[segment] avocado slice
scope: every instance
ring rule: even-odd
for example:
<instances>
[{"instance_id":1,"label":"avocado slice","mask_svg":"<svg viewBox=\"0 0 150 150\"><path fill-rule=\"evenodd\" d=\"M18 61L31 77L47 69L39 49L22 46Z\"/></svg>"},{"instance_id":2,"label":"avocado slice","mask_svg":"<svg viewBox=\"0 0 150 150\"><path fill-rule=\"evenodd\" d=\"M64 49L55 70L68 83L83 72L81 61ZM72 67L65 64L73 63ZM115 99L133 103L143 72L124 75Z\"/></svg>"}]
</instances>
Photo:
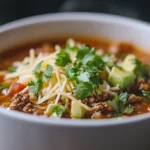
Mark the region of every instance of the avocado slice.
<instances>
[{"instance_id":1,"label":"avocado slice","mask_svg":"<svg viewBox=\"0 0 150 150\"><path fill-rule=\"evenodd\" d=\"M46 113L48 116L51 115L55 117L62 117L62 116L66 111L67 113L67 108L65 106L58 104L49 104L46 110Z\"/></svg>"},{"instance_id":2,"label":"avocado slice","mask_svg":"<svg viewBox=\"0 0 150 150\"><path fill-rule=\"evenodd\" d=\"M72 101L71 104L71 113L72 117L77 118L83 118L86 112L86 109L84 108L78 103L74 101Z\"/></svg>"},{"instance_id":3,"label":"avocado slice","mask_svg":"<svg viewBox=\"0 0 150 150\"><path fill-rule=\"evenodd\" d=\"M129 71L134 72L136 68L137 67L135 63L132 62L136 59L136 56L134 55L128 54L130 55L127 55L123 62L122 67L125 71L127 71L131 72Z\"/></svg>"},{"instance_id":4,"label":"avocado slice","mask_svg":"<svg viewBox=\"0 0 150 150\"><path fill-rule=\"evenodd\" d=\"M125 71L119 68L115 67L113 67L110 73L108 78L108 82L113 86L116 86L118 84L121 89L123 89L127 87L134 82L134 81L136 77L136 76L133 72Z\"/></svg>"}]
</instances>

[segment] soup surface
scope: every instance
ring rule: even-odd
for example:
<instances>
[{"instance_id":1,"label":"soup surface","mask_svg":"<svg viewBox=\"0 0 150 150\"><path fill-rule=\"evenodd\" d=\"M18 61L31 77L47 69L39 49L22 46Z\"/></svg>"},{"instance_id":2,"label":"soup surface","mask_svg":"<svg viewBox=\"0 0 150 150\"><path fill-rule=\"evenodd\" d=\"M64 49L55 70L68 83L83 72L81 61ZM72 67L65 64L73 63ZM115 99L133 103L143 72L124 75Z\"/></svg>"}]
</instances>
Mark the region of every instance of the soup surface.
<instances>
[{"instance_id":1,"label":"soup surface","mask_svg":"<svg viewBox=\"0 0 150 150\"><path fill-rule=\"evenodd\" d=\"M106 40L84 39L66 39L53 41L43 42L31 46L18 48L0 54L0 106L5 108L35 115L48 117L67 118L86 118L97 119L117 117L126 117L150 112L150 75L149 62L150 54L142 51L130 43L118 42L114 42Z\"/></svg>"}]
</instances>

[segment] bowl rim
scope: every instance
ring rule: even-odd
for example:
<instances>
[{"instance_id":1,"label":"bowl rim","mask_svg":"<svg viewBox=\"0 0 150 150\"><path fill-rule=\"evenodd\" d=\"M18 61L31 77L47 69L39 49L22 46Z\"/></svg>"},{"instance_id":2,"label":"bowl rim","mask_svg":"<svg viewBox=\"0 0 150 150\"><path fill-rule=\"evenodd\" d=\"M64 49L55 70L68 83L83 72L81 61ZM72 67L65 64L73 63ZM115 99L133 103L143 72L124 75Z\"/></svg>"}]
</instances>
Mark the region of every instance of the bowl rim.
<instances>
[{"instance_id":1,"label":"bowl rim","mask_svg":"<svg viewBox=\"0 0 150 150\"><path fill-rule=\"evenodd\" d=\"M150 30L150 24L146 22L135 19L131 19L131 18L107 14L100 13L74 12L69 12L67 13L57 13L41 15L26 18L11 22L0 26L0 34L7 31L8 32L11 30L21 27L27 26L29 25L42 23L46 22L61 21L76 21L74 20L82 21L86 20L87 21L93 21L120 24L124 26L136 27L138 29L146 30L146 31ZM82 119L57 119L41 117L23 113L15 111L10 110L9 112L5 109L0 107L0 115L2 115L5 117L12 119L23 121L25 121L29 123L34 123L42 125L49 125L73 127L105 127L112 126L125 125L137 122L140 122L145 120L150 119L150 113L134 116L126 118L120 118L104 119L100 120Z\"/></svg>"}]
</instances>

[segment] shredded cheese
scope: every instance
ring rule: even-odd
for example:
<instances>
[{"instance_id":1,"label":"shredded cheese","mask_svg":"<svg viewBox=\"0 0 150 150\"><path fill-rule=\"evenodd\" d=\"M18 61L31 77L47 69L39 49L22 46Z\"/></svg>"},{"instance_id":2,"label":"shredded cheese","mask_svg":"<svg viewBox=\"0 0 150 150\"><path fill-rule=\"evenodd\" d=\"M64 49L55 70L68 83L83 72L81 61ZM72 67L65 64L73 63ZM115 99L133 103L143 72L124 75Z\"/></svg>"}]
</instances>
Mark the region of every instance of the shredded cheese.
<instances>
[{"instance_id":1,"label":"shredded cheese","mask_svg":"<svg viewBox=\"0 0 150 150\"><path fill-rule=\"evenodd\" d=\"M64 71L62 67L58 67L55 63L55 58L56 54L60 51L61 47L58 45L55 46L56 51L50 54L46 53L48 54L39 53L37 57L35 54L35 50L34 49L30 49L29 56L25 58L21 63L21 61L17 61L13 63L13 66L17 67L16 72L10 73L0 72L0 74L4 74L6 80L10 79L14 79L18 82L23 84L27 86L29 82L35 79L35 78L32 72L35 67L41 62L42 62L41 66L43 71L46 69L47 65L52 65L53 69L52 75L49 81L45 81L45 83L43 83L42 88L39 92L38 95L39 95L36 104L41 104L48 100L48 103L52 103L56 104L59 103L60 98L62 95L62 100L66 99L66 104L64 105L68 106L69 104L69 100L71 101L75 101L87 110L90 111L93 109L91 108L86 105L80 100L73 96L74 82L69 80L66 76ZM98 92L100 95L103 91L115 95L115 93L111 91L115 90L118 90L119 88L118 86L114 87L110 87L108 83L104 82L103 84L99 86L99 90ZM75 52L71 52L70 57L73 62L76 58ZM24 93L28 91L28 85L25 89L20 92L20 93ZM34 98L34 94L29 92L30 98ZM110 73L110 69L106 65L106 70L109 74ZM100 54L102 54L102 50L100 50L96 52ZM71 43L72 47L75 43Z\"/></svg>"}]
</instances>

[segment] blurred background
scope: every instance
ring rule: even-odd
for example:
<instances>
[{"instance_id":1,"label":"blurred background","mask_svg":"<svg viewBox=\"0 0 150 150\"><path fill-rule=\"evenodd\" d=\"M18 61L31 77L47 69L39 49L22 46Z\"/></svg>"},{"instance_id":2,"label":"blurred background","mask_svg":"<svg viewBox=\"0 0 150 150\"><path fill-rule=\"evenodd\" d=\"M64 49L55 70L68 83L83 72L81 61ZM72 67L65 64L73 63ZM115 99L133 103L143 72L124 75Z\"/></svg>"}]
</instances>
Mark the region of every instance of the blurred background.
<instances>
[{"instance_id":1,"label":"blurred background","mask_svg":"<svg viewBox=\"0 0 150 150\"><path fill-rule=\"evenodd\" d=\"M2 24L18 19L30 16L41 14L57 12L70 12L79 11L94 12L98 12L114 14L140 19L146 21L150 21L150 16L149 18L150 10L150 0L0 0L0 24Z\"/></svg>"}]
</instances>

